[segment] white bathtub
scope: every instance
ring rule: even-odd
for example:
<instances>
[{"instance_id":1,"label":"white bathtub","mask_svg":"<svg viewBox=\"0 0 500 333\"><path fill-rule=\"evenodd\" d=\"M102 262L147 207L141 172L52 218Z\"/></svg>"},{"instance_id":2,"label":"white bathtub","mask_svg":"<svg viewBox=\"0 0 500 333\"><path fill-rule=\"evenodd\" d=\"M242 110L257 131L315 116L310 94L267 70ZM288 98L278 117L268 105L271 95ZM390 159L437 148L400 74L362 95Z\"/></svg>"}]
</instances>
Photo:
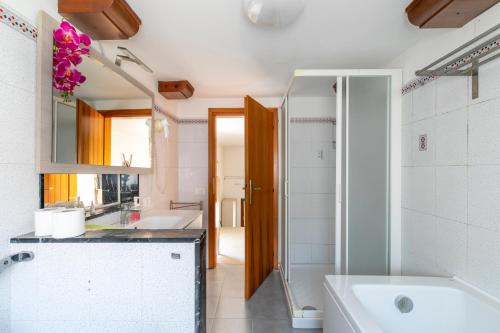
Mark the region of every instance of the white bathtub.
<instances>
[{"instance_id":1,"label":"white bathtub","mask_svg":"<svg viewBox=\"0 0 500 333\"><path fill-rule=\"evenodd\" d=\"M202 211L188 210L149 210L141 213L141 219L128 225L127 228L132 229L202 229Z\"/></svg>"},{"instance_id":2,"label":"white bathtub","mask_svg":"<svg viewBox=\"0 0 500 333\"><path fill-rule=\"evenodd\" d=\"M325 293L324 333L474 333L500 333L500 302L458 280L449 278L418 277L354 276L342 276L326 276L324 281ZM406 307L402 307L403 313L399 310L396 304L396 299L401 296L407 297L412 301L405 303Z\"/></svg>"}]
</instances>

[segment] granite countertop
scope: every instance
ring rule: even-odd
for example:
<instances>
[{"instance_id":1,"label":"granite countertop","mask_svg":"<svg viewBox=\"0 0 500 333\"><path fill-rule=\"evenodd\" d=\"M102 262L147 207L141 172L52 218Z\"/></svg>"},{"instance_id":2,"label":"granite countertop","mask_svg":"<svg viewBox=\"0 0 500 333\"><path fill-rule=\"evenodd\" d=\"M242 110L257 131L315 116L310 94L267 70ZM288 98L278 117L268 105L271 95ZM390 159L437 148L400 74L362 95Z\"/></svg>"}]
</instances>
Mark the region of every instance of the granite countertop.
<instances>
[{"instance_id":1,"label":"granite countertop","mask_svg":"<svg viewBox=\"0 0 500 333\"><path fill-rule=\"evenodd\" d=\"M189 243L199 241L205 238L207 232L203 229L167 229L157 230L135 229L124 229L122 230L111 230L89 231L80 236L71 238L57 239L50 237L36 237L33 232L19 236L11 238L10 243L149 243Z\"/></svg>"}]
</instances>

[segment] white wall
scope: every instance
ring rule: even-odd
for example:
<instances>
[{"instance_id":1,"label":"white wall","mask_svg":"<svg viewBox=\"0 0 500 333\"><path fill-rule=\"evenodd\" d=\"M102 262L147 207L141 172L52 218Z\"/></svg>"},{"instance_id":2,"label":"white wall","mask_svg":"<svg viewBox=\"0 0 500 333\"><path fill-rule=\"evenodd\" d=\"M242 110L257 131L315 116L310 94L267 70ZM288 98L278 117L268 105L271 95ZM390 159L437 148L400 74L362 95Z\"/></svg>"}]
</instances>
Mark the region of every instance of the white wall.
<instances>
[{"instance_id":1,"label":"white wall","mask_svg":"<svg viewBox=\"0 0 500 333\"><path fill-rule=\"evenodd\" d=\"M313 263L330 264L334 262L335 238L334 208L335 196L335 150L332 142L335 140L335 129L332 122L296 123L292 122L290 126L290 137L289 156L291 165L290 176L290 260L292 264L308 264ZM334 117L336 98L308 97L294 97L289 100L289 111L291 117Z\"/></svg>"},{"instance_id":2,"label":"white wall","mask_svg":"<svg viewBox=\"0 0 500 333\"><path fill-rule=\"evenodd\" d=\"M204 226L207 227L208 215L208 127L207 123L186 124L180 123L178 129L178 200L185 202L203 202L203 218Z\"/></svg>"},{"instance_id":3,"label":"white wall","mask_svg":"<svg viewBox=\"0 0 500 333\"><path fill-rule=\"evenodd\" d=\"M38 204L38 178L35 172L34 154L35 108L35 50L36 44L33 40L10 28L4 24L0 23L0 88L0 176L2 180L0 190L0 210L2 214L0 221L0 258L10 254L9 243L10 237L32 231L32 218L33 210ZM0 332L9 332L10 270L0 275Z\"/></svg>"},{"instance_id":4,"label":"white wall","mask_svg":"<svg viewBox=\"0 0 500 333\"><path fill-rule=\"evenodd\" d=\"M113 118L111 124L111 165L116 166L121 166L123 161L122 153L129 162L132 154L132 167L151 167L150 142L150 128L154 125L148 126L146 123L146 118Z\"/></svg>"},{"instance_id":5,"label":"white wall","mask_svg":"<svg viewBox=\"0 0 500 333\"><path fill-rule=\"evenodd\" d=\"M402 155L402 218L403 274L414 275L438 275L449 276L456 275L500 298L500 224L498 204L500 200L500 138L499 134L500 122L500 59L481 67L479 75L479 99L473 101L470 96L470 79L462 77L440 78L403 96ZM468 40L493 24L497 24L500 16L500 6L498 5L461 29L449 31L449 39L428 39L417 45L392 62L404 68L408 80L415 68L421 67ZM428 139L427 151L419 151L418 138L425 133Z\"/></svg>"}]
</instances>

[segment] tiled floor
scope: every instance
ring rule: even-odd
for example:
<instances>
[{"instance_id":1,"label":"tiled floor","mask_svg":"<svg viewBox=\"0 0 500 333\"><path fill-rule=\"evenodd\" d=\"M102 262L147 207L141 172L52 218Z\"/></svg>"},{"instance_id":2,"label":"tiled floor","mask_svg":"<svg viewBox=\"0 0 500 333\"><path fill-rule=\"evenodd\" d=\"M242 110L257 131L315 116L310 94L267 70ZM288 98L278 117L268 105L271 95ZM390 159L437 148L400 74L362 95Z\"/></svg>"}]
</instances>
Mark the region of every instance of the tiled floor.
<instances>
[{"instance_id":1,"label":"tiled floor","mask_svg":"<svg viewBox=\"0 0 500 333\"><path fill-rule=\"evenodd\" d=\"M237 265L219 264L216 269L207 271L207 305L208 333L245 333L249 332L260 333L321 332L321 330L301 330L292 328L284 292L278 271L272 273L249 301L245 302L244 295L244 265Z\"/></svg>"}]
</instances>

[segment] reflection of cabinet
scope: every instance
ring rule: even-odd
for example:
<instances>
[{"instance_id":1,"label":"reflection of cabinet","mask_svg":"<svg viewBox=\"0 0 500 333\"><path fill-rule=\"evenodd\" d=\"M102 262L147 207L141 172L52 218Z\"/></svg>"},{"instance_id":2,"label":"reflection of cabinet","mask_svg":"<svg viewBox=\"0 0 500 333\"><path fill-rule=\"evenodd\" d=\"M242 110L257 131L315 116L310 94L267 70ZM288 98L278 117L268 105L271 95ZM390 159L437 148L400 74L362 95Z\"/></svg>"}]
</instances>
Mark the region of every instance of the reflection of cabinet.
<instances>
[{"instance_id":1,"label":"reflection of cabinet","mask_svg":"<svg viewBox=\"0 0 500 333\"><path fill-rule=\"evenodd\" d=\"M104 165L104 116L82 100L77 99L77 164L83 164Z\"/></svg>"}]
</instances>

